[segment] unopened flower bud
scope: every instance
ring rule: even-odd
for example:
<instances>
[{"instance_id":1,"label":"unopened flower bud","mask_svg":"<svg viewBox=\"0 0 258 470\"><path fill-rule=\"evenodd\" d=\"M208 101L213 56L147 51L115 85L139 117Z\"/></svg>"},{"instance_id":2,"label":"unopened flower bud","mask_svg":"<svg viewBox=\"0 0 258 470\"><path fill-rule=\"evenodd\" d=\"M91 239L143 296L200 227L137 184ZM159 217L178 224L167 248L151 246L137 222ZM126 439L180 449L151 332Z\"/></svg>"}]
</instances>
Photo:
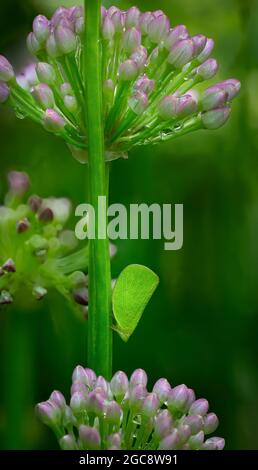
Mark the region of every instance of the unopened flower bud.
<instances>
[{"instance_id":1,"label":"unopened flower bud","mask_svg":"<svg viewBox=\"0 0 258 470\"><path fill-rule=\"evenodd\" d=\"M0 292L0 305L9 305L13 303L13 298L11 294L8 291L4 290Z\"/></svg>"},{"instance_id":2,"label":"unopened flower bud","mask_svg":"<svg viewBox=\"0 0 258 470\"><path fill-rule=\"evenodd\" d=\"M193 436L192 435L188 441L188 443L190 447L190 449L194 450L198 450L201 449L204 439L204 433L205 432L201 431L200 432Z\"/></svg>"},{"instance_id":3,"label":"unopened flower bud","mask_svg":"<svg viewBox=\"0 0 258 470\"><path fill-rule=\"evenodd\" d=\"M53 211L50 208L46 207L46 208L41 209L38 215L39 220L42 222L48 223L52 221L53 221L54 217Z\"/></svg>"},{"instance_id":4,"label":"unopened flower bud","mask_svg":"<svg viewBox=\"0 0 258 470\"><path fill-rule=\"evenodd\" d=\"M60 51L64 54L68 54L76 50L76 37L72 30L67 27L60 25L58 25L55 30L55 33L54 33L57 46Z\"/></svg>"},{"instance_id":5,"label":"unopened flower bud","mask_svg":"<svg viewBox=\"0 0 258 470\"><path fill-rule=\"evenodd\" d=\"M3 264L2 269L6 272L11 273L15 273L16 271L16 266L13 260L11 258L9 259Z\"/></svg>"},{"instance_id":6,"label":"unopened flower bud","mask_svg":"<svg viewBox=\"0 0 258 470\"><path fill-rule=\"evenodd\" d=\"M40 208L42 204L42 198L36 195L30 196L28 203L33 212L37 213Z\"/></svg>"},{"instance_id":7,"label":"unopened flower bud","mask_svg":"<svg viewBox=\"0 0 258 470\"><path fill-rule=\"evenodd\" d=\"M148 378L146 372L142 369L136 369L132 374L130 378L130 387L135 387L133 386L141 385L144 387L146 387Z\"/></svg>"},{"instance_id":8,"label":"unopened flower bud","mask_svg":"<svg viewBox=\"0 0 258 470\"><path fill-rule=\"evenodd\" d=\"M130 59L134 61L137 65L138 67L142 69L145 65L147 61L148 55L147 50L145 47L141 46L139 46L133 53L130 57Z\"/></svg>"},{"instance_id":9,"label":"unopened flower bud","mask_svg":"<svg viewBox=\"0 0 258 470\"><path fill-rule=\"evenodd\" d=\"M152 21L154 18L154 14L153 16L152 12L146 12L142 14L141 15L139 21L139 26L141 30L142 34L147 35L148 33L148 27L149 25Z\"/></svg>"},{"instance_id":10,"label":"unopened flower bud","mask_svg":"<svg viewBox=\"0 0 258 470\"><path fill-rule=\"evenodd\" d=\"M203 450L223 450L225 446L225 440L222 438L217 437L214 437L207 439L204 443L202 447Z\"/></svg>"},{"instance_id":11,"label":"unopened flower bud","mask_svg":"<svg viewBox=\"0 0 258 470\"><path fill-rule=\"evenodd\" d=\"M29 51L33 56L37 56L38 52L40 51L42 47L38 40L33 32L31 32L27 37L26 43Z\"/></svg>"},{"instance_id":12,"label":"unopened flower bud","mask_svg":"<svg viewBox=\"0 0 258 470\"><path fill-rule=\"evenodd\" d=\"M47 109L44 116L43 120L43 124L46 130L47 130L51 132L58 133L62 132L66 124L66 123L63 117L57 112L53 109Z\"/></svg>"},{"instance_id":13,"label":"unopened flower bud","mask_svg":"<svg viewBox=\"0 0 258 470\"><path fill-rule=\"evenodd\" d=\"M192 434L196 434L203 429L203 426L204 424L202 416L198 415L194 415L190 416L186 416L184 419L183 423L188 426L190 427L191 431Z\"/></svg>"},{"instance_id":14,"label":"unopened flower bud","mask_svg":"<svg viewBox=\"0 0 258 470\"><path fill-rule=\"evenodd\" d=\"M161 403L162 403L166 402L169 394L171 390L171 387L169 383L165 378L160 378L155 384L153 388L153 392L157 395Z\"/></svg>"},{"instance_id":15,"label":"unopened flower bud","mask_svg":"<svg viewBox=\"0 0 258 470\"><path fill-rule=\"evenodd\" d=\"M120 33L123 31L124 25L124 16L122 12L118 10L112 14L111 19L115 29L115 33Z\"/></svg>"},{"instance_id":16,"label":"unopened flower bud","mask_svg":"<svg viewBox=\"0 0 258 470\"><path fill-rule=\"evenodd\" d=\"M148 26L148 35L151 41L157 44L159 44L161 41L165 39L169 31L170 25L169 19L168 19L166 15L162 14L151 21Z\"/></svg>"},{"instance_id":17,"label":"unopened flower bud","mask_svg":"<svg viewBox=\"0 0 258 470\"><path fill-rule=\"evenodd\" d=\"M128 54L132 54L141 44L141 35L140 31L137 28L133 27L131 28L126 30L123 36L123 47L126 53Z\"/></svg>"},{"instance_id":18,"label":"unopened flower bud","mask_svg":"<svg viewBox=\"0 0 258 470\"><path fill-rule=\"evenodd\" d=\"M91 391L87 397L87 410L91 413L98 415L96 416L101 416L106 412L107 404L108 403L105 397L104 398L102 394Z\"/></svg>"},{"instance_id":19,"label":"unopened flower bud","mask_svg":"<svg viewBox=\"0 0 258 470\"><path fill-rule=\"evenodd\" d=\"M144 400L142 409L142 413L147 417L154 417L160 405L160 401L158 397L155 393L149 393L145 399Z\"/></svg>"},{"instance_id":20,"label":"unopened flower bud","mask_svg":"<svg viewBox=\"0 0 258 470\"><path fill-rule=\"evenodd\" d=\"M80 35L81 37L84 33L85 23L84 17L80 17L76 19L75 26L75 30L76 34Z\"/></svg>"},{"instance_id":21,"label":"unopened flower bud","mask_svg":"<svg viewBox=\"0 0 258 470\"><path fill-rule=\"evenodd\" d=\"M130 388L130 391L129 402L132 410L136 413L140 412L142 409L143 404L144 400L147 395L147 391L145 387L141 383Z\"/></svg>"},{"instance_id":22,"label":"unopened flower bud","mask_svg":"<svg viewBox=\"0 0 258 470\"><path fill-rule=\"evenodd\" d=\"M220 108L216 109L206 112L202 113L201 117L204 128L211 130L217 129L224 125L227 121L229 118L231 110L229 107L223 107L225 108Z\"/></svg>"},{"instance_id":23,"label":"unopened flower bud","mask_svg":"<svg viewBox=\"0 0 258 470\"><path fill-rule=\"evenodd\" d=\"M172 29L171 29L169 33L165 39L164 42L166 49L170 51L175 44L179 41L183 40L188 39L189 35L188 31L185 25L179 25Z\"/></svg>"},{"instance_id":24,"label":"unopened flower bud","mask_svg":"<svg viewBox=\"0 0 258 470\"><path fill-rule=\"evenodd\" d=\"M114 446L118 448L121 446L121 435L118 433L114 433L110 435L109 435L107 439L108 445L110 447L114 447Z\"/></svg>"},{"instance_id":25,"label":"unopened flower bud","mask_svg":"<svg viewBox=\"0 0 258 470\"><path fill-rule=\"evenodd\" d=\"M178 432L176 428L173 432L164 438L162 440L159 445L158 450L175 450L180 442L180 437Z\"/></svg>"},{"instance_id":26,"label":"unopened flower bud","mask_svg":"<svg viewBox=\"0 0 258 470\"><path fill-rule=\"evenodd\" d=\"M35 86L32 93L36 101L41 105L43 109L47 110L48 108L52 108L55 106L55 102L54 95L51 89L47 84L41 83L40 84Z\"/></svg>"},{"instance_id":27,"label":"unopened flower bud","mask_svg":"<svg viewBox=\"0 0 258 470\"><path fill-rule=\"evenodd\" d=\"M181 40L175 43L175 44L172 48L170 53L168 57L168 62L176 68L181 68L192 60L194 51L194 48L193 43L191 39L184 39L186 40Z\"/></svg>"},{"instance_id":28,"label":"unopened flower bud","mask_svg":"<svg viewBox=\"0 0 258 470\"><path fill-rule=\"evenodd\" d=\"M77 383L77 382L81 383L85 383L88 387L89 386L88 381L88 376L86 372L85 368L84 368L80 365L76 367L73 372L72 379L73 383Z\"/></svg>"},{"instance_id":29,"label":"unopened flower bud","mask_svg":"<svg viewBox=\"0 0 258 470\"><path fill-rule=\"evenodd\" d=\"M88 306L88 300L89 302L88 295L88 289L84 287L79 288L73 290L73 297L76 303L83 306Z\"/></svg>"},{"instance_id":30,"label":"unopened flower bud","mask_svg":"<svg viewBox=\"0 0 258 470\"><path fill-rule=\"evenodd\" d=\"M49 21L48 20L45 16L41 15L39 15L34 19L33 24L33 31L37 40L40 42L38 43L43 43L48 37L50 33L49 25Z\"/></svg>"},{"instance_id":31,"label":"unopened flower bud","mask_svg":"<svg viewBox=\"0 0 258 470\"><path fill-rule=\"evenodd\" d=\"M184 411L187 403L188 397L188 391L187 387L183 384L184 385L179 385L175 387L170 391L167 402L168 409L175 410Z\"/></svg>"},{"instance_id":32,"label":"unopened flower bud","mask_svg":"<svg viewBox=\"0 0 258 470\"><path fill-rule=\"evenodd\" d=\"M23 196L28 190L30 186L30 183L29 176L24 172L11 171L8 175L8 180L10 191L15 195L19 196Z\"/></svg>"},{"instance_id":33,"label":"unopened flower bud","mask_svg":"<svg viewBox=\"0 0 258 470\"><path fill-rule=\"evenodd\" d=\"M129 381L125 373L121 371L118 371L113 377L110 384L111 390L113 394L120 403L128 390Z\"/></svg>"},{"instance_id":34,"label":"unopened flower bud","mask_svg":"<svg viewBox=\"0 0 258 470\"><path fill-rule=\"evenodd\" d=\"M204 80L208 80L214 77L216 74L218 70L218 64L216 60L214 59L209 59L207 60L197 68L196 72L196 76L200 79Z\"/></svg>"},{"instance_id":35,"label":"unopened flower bud","mask_svg":"<svg viewBox=\"0 0 258 470\"><path fill-rule=\"evenodd\" d=\"M101 441L99 433L97 429L85 425L81 425L79 429L79 436L83 446L86 450L98 450L100 447Z\"/></svg>"},{"instance_id":36,"label":"unopened flower bud","mask_svg":"<svg viewBox=\"0 0 258 470\"><path fill-rule=\"evenodd\" d=\"M205 399L198 399L192 404L189 411L189 415L199 415L203 416L207 413L209 408L209 404L207 400Z\"/></svg>"},{"instance_id":37,"label":"unopened flower bud","mask_svg":"<svg viewBox=\"0 0 258 470\"><path fill-rule=\"evenodd\" d=\"M75 450L77 449L77 445L74 437L68 434L68 435L63 436L59 441L60 448L63 450Z\"/></svg>"},{"instance_id":38,"label":"unopened flower bud","mask_svg":"<svg viewBox=\"0 0 258 470\"><path fill-rule=\"evenodd\" d=\"M103 22L102 31L103 38L107 41L111 41L113 39L115 32L115 27L110 16L107 15L104 20Z\"/></svg>"},{"instance_id":39,"label":"unopened flower bud","mask_svg":"<svg viewBox=\"0 0 258 470\"><path fill-rule=\"evenodd\" d=\"M120 65L119 72L120 79L123 81L130 81L136 78L136 77L138 73L138 67L136 63L132 60L128 59L130 60L127 60Z\"/></svg>"},{"instance_id":40,"label":"unopened flower bud","mask_svg":"<svg viewBox=\"0 0 258 470\"><path fill-rule=\"evenodd\" d=\"M208 415L204 417L204 433L206 434L210 434L214 432L217 428L219 423L218 419L215 413L209 413Z\"/></svg>"},{"instance_id":41,"label":"unopened flower bud","mask_svg":"<svg viewBox=\"0 0 258 470\"><path fill-rule=\"evenodd\" d=\"M116 401L110 401L108 405L106 411L106 418L108 423L119 426L123 415L122 409L121 408Z\"/></svg>"},{"instance_id":42,"label":"unopened flower bud","mask_svg":"<svg viewBox=\"0 0 258 470\"><path fill-rule=\"evenodd\" d=\"M191 38L193 42L194 48L194 56L199 56L202 51L203 51L205 47L207 42L207 38L203 35L201 34L197 34L199 35L194 36Z\"/></svg>"},{"instance_id":43,"label":"unopened flower bud","mask_svg":"<svg viewBox=\"0 0 258 470\"><path fill-rule=\"evenodd\" d=\"M67 95L71 95L73 94L73 90L71 84L67 82L63 83L60 87L60 90L63 97L65 97Z\"/></svg>"},{"instance_id":44,"label":"unopened flower bud","mask_svg":"<svg viewBox=\"0 0 258 470\"><path fill-rule=\"evenodd\" d=\"M48 85L53 85L55 82L56 78L56 74L54 69L50 64L42 62L39 62L36 66L36 71L39 81Z\"/></svg>"},{"instance_id":45,"label":"unopened flower bud","mask_svg":"<svg viewBox=\"0 0 258 470\"><path fill-rule=\"evenodd\" d=\"M206 93L210 94L221 91L225 92L227 96L227 101L230 101L234 99L239 93L241 88L241 84L239 80L235 79L230 79L223 81L214 85L210 87L206 90Z\"/></svg>"},{"instance_id":46,"label":"unopened flower bud","mask_svg":"<svg viewBox=\"0 0 258 470\"><path fill-rule=\"evenodd\" d=\"M58 46L57 47L57 42L54 33L51 33L46 42L46 51L50 58L54 59L61 56L62 54Z\"/></svg>"},{"instance_id":47,"label":"unopened flower bud","mask_svg":"<svg viewBox=\"0 0 258 470\"><path fill-rule=\"evenodd\" d=\"M151 80L146 76L145 75L138 79L134 86L134 89L138 91L140 91L147 94L147 95L153 91L155 86L155 81L153 80Z\"/></svg>"},{"instance_id":48,"label":"unopened flower bud","mask_svg":"<svg viewBox=\"0 0 258 470\"><path fill-rule=\"evenodd\" d=\"M66 95L64 98L64 103L66 107L70 112L74 113L78 111L78 105L77 101L75 97L71 95Z\"/></svg>"},{"instance_id":49,"label":"unopened flower bud","mask_svg":"<svg viewBox=\"0 0 258 470\"><path fill-rule=\"evenodd\" d=\"M0 55L0 80L4 82L9 82L15 76L14 73L13 68L10 63L4 56Z\"/></svg>"},{"instance_id":50,"label":"unopened flower bud","mask_svg":"<svg viewBox=\"0 0 258 470\"><path fill-rule=\"evenodd\" d=\"M52 427L58 426L60 423L62 415L62 413L59 407L53 402L49 400L48 401L40 403L36 406L36 412L39 417L43 423Z\"/></svg>"},{"instance_id":51,"label":"unopened flower bud","mask_svg":"<svg viewBox=\"0 0 258 470\"><path fill-rule=\"evenodd\" d=\"M141 13L139 9L136 7L132 7L127 11L126 15L126 19L125 22L126 28L137 27L139 23Z\"/></svg>"},{"instance_id":52,"label":"unopened flower bud","mask_svg":"<svg viewBox=\"0 0 258 470\"><path fill-rule=\"evenodd\" d=\"M206 61L210 56L214 48L214 43L213 39L209 38L208 38L206 42L205 46L201 53L198 55L197 59L199 63L202 63Z\"/></svg>"},{"instance_id":53,"label":"unopened flower bud","mask_svg":"<svg viewBox=\"0 0 258 470\"><path fill-rule=\"evenodd\" d=\"M66 405L66 401L62 393L56 390L51 393L49 400L53 402L61 409L65 408Z\"/></svg>"},{"instance_id":54,"label":"unopened flower bud","mask_svg":"<svg viewBox=\"0 0 258 470\"><path fill-rule=\"evenodd\" d=\"M8 99L10 94L10 90L8 86L5 82L0 82L0 104L1 104L5 103Z\"/></svg>"},{"instance_id":55,"label":"unopened flower bud","mask_svg":"<svg viewBox=\"0 0 258 470\"><path fill-rule=\"evenodd\" d=\"M87 400L86 395L80 392L76 392L71 396L70 406L74 414L76 415L80 414L86 410L87 406Z\"/></svg>"},{"instance_id":56,"label":"unopened flower bud","mask_svg":"<svg viewBox=\"0 0 258 470\"><path fill-rule=\"evenodd\" d=\"M128 104L130 108L135 114L139 115L143 114L146 109L147 109L148 103L148 98L146 94L146 93L140 91L136 91L133 96L129 98L128 103Z\"/></svg>"},{"instance_id":57,"label":"unopened flower bud","mask_svg":"<svg viewBox=\"0 0 258 470\"><path fill-rule=\"evenodd\" d=\"M167 409L163 409L157 416L155 422L155 435L160 439L161 439L167 436L171 433L172 422L172 418L170 413Z\"/></svg>"},{"instance_id":58,"label":"unopened flower bud","mask_svg":"<svg viewBox=\"0 0 258 470\"><path fill-rule=\"evenodd\" d=\"M47 289L41 286L34 286L32 292L32 294L38 301L43 299L47 294L48 293Z\"/></svg>"},{"instance_id":59,"label":"unopened flower bud","mask_svg":"<svg viewBox=\"0 0 258 470\"><path fill-rule=\"evenodd\" d=\"M227 102L228 96L226 92L221 89L222 90L214 90L213 92L208 89L204 93L201 103L203 111L208 111L225 106L226 102Z\"/></svg>"}]
</instances>

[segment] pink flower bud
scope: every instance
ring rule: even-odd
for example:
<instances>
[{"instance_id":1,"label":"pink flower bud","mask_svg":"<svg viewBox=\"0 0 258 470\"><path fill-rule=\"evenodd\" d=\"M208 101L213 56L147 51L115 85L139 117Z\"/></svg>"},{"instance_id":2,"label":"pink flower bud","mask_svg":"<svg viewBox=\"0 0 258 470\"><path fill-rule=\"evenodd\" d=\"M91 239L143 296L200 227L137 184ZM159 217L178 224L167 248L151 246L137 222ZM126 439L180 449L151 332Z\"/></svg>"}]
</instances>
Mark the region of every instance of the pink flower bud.
<instances>
[{"instance_id":1,"label":"pink flower bud","mask_svg":"<svg viewBox=\"0 0 258 470\"><path fill-rule=\"evenodd\" d=\"M13 79L15 75L14 74L13 68L10 63L4 56L0 55L0 80L4 82L8 82Z\"/></svg>"},{"instance_id":2,"label":"pink flower bud","mask_svg":"<svg viewBox=\"0 0 258 470\"><path fill-rule=\"evenodd\" d=\"M168 62L176 68L181 68L192 60L194 51L194 48L193 43L191 39L184 39L186 40L181 40L175 43L175 44L172 48L170 53L168 57Z\"/></svg>"},{"instance_id":3,"label":"pink flower bud","mask_svg":"<svg viewBox=\"0 0 258 470\"><path fill-rule=\"evenodd\" d=\"M39 15L34 19L33 24L33 31L38 42L41 43L45 42L48 37L50 33L49 23L48 19L44 16L43 15Z\"/></svg>"},{"instance_id":4,"label":"pink flower bud","mask_svg":"<svg viewBox=\"0 0 258 470\"><path fill-rule=\"evenodd\" d=\"M50 132L59 133L63 131L66 124L66 123L64 119L59 113L52 109L47 109L43 118L43 124L46 130Z\"/></svg>"}]
</instances>

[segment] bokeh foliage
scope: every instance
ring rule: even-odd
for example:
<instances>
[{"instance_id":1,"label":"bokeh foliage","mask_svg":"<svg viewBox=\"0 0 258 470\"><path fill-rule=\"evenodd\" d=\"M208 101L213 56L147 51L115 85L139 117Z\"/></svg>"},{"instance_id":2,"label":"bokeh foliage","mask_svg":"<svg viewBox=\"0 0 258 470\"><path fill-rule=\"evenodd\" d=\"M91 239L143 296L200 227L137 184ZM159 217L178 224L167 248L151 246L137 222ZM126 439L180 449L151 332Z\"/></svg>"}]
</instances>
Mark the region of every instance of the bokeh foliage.
<instances>
[{"instance_id":1,"label":"bokeh foliage","mask_svg":"<svg viewBox=\"0 0 258 470\"><path fill-rule=\"evenodd\" d=\"M160 285L136 332L126 345L116 336L114 348L114 370L123 369L129 373L138 366L148 370L151 382L164 375L174 384L184 382L195 389L198 395L207 397L220 419L219 434L225 437L229 449L258 449L257 425L258 413L258 247L257 243L258 221L258 92L258 0L158 0L141 0L137 5L144 10L162 8L170 16L172 24L185 23L192 34L203 33L214 38L216 42L215 56L221 64L220 78L235 76L242 81L241 97L234 103L232 117L226 127L216 132L200 132L165 145L132 152L128 161L118 161L113 164L111 179L111 201L125 204L145 202L184 203L184 248L178 252L165 252L161 241L118 241L118 255L113 264L114 278L129 263L144 263L160 275ZM69 392L71 370L77 363L86 363L86 324L74 317L69 308L59 296L53 294L40 304L28 309L25 302L21 310L14 307L0 311L0 401L0 448L56 448L51 435L34 417L33 407L36 402L46 399L54 387ZM73 160L63 143L27 120L17 121L12 112L0 110L1 149L0 172L0 195L4 195L6 174L9 169L28 170L35 191L44 196L69 196L76 205L86 200L86 169ZM76 4L72 1L20 0L2 0L0 8L0 49L19 67L30 60L24 51L25 37L30 28L33 17L38 13L50 13L53 6ZM113 3L122 8L133 6L132 1L120 0Z\"/></svg>"}]
</instances>

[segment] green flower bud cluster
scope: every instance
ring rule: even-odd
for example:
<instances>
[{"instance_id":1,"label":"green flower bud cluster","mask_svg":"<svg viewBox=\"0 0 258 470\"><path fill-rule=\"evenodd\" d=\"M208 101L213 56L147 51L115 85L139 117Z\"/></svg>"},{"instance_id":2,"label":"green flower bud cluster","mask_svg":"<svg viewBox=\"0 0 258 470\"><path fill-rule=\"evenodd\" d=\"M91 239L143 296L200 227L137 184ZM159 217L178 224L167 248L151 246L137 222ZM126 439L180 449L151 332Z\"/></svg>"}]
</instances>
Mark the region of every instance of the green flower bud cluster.
<instances>
[{"instance_id":1,"label":"green flower bud cluster","mask_svg":"<svg viewBox=\"0 0 258 470\"><path fill-rule=\"evenodd\" d=\"M216 415L209 411L209 402L205 399L196 399L194 391L183 385L172 387L166 379L162 378L156 382L151 392L147 391L147 375L144 370L140 369L135 370L129 380L124 372L120 371L114 374L110 382L101 377L97 377L93 370L78 365L73 372L70 404L68 405L62 393L58 391L54 391L46 402L39 403L36 407L36 411L40 419L53 430L63 450L97 450L101 449L116 450L122 449L129 450L222 450L225 444L224 439L217 437L206 437L214 432L218 426L218 419Z\"/></svg>"},{"instance_id":2,"label":"green flower bud cluster","mask_svg":"<svg viewBox=\"0 0 258 470\"><path fill-rule=\"evenodd\" d=\"M30 184L28 174L21 172L13 171L8 174L9 190L5 197L4 205L0 205L0 308L13 303L26 300L26 304L34 301L43 299L51 289L56 289L66 298L74 309L87 313L88 298L87 279L87 246L81 249L73 231L66 228L71 214L71 202L65 198L42 198L36 195L28 195Z\"/></svg>"},{"instance_id":3,"label":"green flower bud cluster","mask_svg":"<svg viewBox=\"0 0 258 470\"><path fill-rule=\"evenodd\" d=\"M171 26L168 18L161 10L142 13L136 6L122 12L118 7L102 8L101 41L103 96L103 120L105 131L105 147L107 160L125 156L132 147L169 140L199 129L216 129L223 125L229 118L232 100L240 91L240 82L235 79L229 79L209 88L200 97L194 88L199 84L214 77L218 69L218 62L210 57L215 41L200 34L191 37L185 25ZM9 103L19 116L26 116L43 125L45 129L60 136L65 140L74 156L81 162L87 162L87 126L85 114L84 50L87 45L84 41L84 27L85 15L82 7L65 8L59 7L50 20L40 14L33 22L33 30L27 38L28 49L37 61L24 71L22 75L16 76L12 66L5 57L0 56L0 103Z\"/></svg>"}]
</instances>

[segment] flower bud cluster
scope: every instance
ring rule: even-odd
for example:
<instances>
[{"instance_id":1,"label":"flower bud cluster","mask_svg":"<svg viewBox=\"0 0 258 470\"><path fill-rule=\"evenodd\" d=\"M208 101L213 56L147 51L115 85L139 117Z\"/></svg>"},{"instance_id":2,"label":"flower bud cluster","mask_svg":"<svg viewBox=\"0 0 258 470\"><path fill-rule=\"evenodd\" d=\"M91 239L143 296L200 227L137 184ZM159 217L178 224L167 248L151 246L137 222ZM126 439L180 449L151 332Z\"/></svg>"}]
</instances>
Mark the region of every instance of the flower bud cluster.
<instances>
[{"instance_id":1,"label":"flower bud cluster","mask_svg":"<svg viewBox=\"0 0 258 470\"><path fill-rule=\"evenodd\" d=\"M63 450L97 450L102 449L117 450L121 449L132 450L223 450L225 442L223 438L217 437L207 437L217 429L218 419L216 415L209 411L209 405L206 399L196 399L194 391L183 385L172 387L166 379L162 378L156 382L151 392L147 391L147 375L144 370L140 369L135 370L129 379L123 371L116 372L109 383L102 376L97 377L93 370L78 365L73 372L70 403L68 405L61 392L54 391L48 400L37 405L36 411L42 422L52 428Z\"/></svg>"},{"instance_id":2,"label":"flower bud cluster","mask_svg":"<svg viewBox=\"0 0 258 470\"><path fill-rule=\"evenodd\" d=\"M15 299L26 299L27 304L34 299L39 300L46 296L49 290L54 288L67 298L73 309L86 311L88 303L88 283L86 274L87 270L87 246L81 249L73 231L66 229L71 213L71 202L65 198L42 198L37 195L27 195L30 188L30 181L28 175L23 172L11 171L8 176L9 190L5 197L4 205L0 205L0 307L13 303Z\"/></svg>"},{"instance_id":3,"label":"flower bud cluster","mask_svg":"<svg viewBox=\"0 0 258 470\"><path fill-rule=\"evenodd\" d=\"M200 34L191 36L185 25L171 26L169 19L161 10L143 13L135 6L124 12L117 7L101 8L101 45L103 80L103 116L105 132L105 145L107 159L123 156L134 146L166 141L199 129L218 129L229 119L232 101L240 91L240 82L235 79L226 80L210 87L198 96L193 90L201 83L214 77L218 70L218 62L211 57L215 41ZM9 103L19 115L27 116L44 126L46 130L60 136L66 141L74 156L82 162L87 161L87 127L84 109L85 86L83 77L84 39L84 29L85 15L82 7L65 8L60 6L50 20L42 15L37 16L33 23L33 30L27 37L27 47L37 62L21 75L16 77L12 66L5 57L0 56L0 103Z\"/></svg>"}]
</instances>

